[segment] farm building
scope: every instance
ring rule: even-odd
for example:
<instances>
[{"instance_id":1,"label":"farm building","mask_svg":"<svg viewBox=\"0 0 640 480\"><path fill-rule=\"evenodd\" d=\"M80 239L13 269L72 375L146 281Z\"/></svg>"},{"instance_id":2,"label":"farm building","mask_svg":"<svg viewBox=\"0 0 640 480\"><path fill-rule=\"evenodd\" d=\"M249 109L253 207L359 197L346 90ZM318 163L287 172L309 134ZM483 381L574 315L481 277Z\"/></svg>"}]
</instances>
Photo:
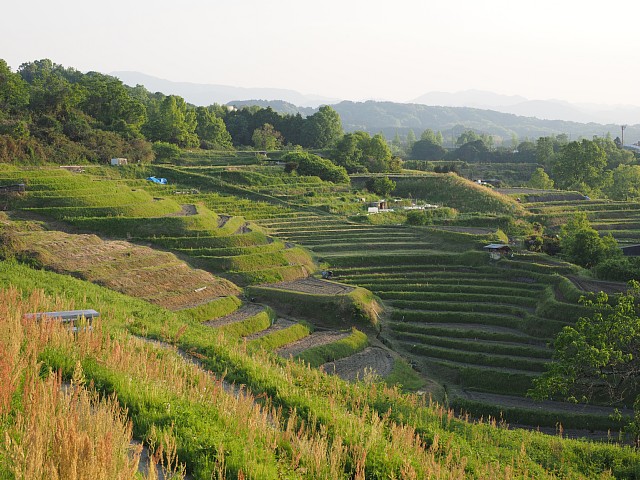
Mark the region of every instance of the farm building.
<instances>
[{"instance_id":1,"label":"farm building","mask_svg":"<svg viewBox=\"0 0 640 480\"><path fill-rule=\"evenodd\" d=\"M512 250L510 246L505 244L490 244L482 247L489 252L489 255L492 260L498 260L505 256L512 256Z\"/></svg>"},{"instance_id":2,"label":"farm building","mask_svg":"<svg viewBox=\"0 0 640 480\"><path fill-rule=\"evenodd\" d=\"M112 158L111 161L111 165L114 166L121 166L126 165L128 164L128 160L125 158Z\"/></svg>"}]
</instances>

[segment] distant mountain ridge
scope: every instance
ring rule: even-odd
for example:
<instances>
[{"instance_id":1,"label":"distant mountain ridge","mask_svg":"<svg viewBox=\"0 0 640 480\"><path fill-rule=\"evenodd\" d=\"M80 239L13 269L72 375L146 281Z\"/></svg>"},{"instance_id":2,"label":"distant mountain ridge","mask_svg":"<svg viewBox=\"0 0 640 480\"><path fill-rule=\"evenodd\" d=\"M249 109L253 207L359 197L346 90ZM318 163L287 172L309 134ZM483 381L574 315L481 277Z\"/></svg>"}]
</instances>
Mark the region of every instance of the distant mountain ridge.
<instances>
[{"instance_id":1,"label":"distant mountain ridge","mask_svg":"<svg viewBox=\"0 0 640 480\"><path fill-rule=\"evenodd\" d=\"M225 104L234 100L255 98L269 100L283 100L287 102L305 107L314 107L339 101L339 99L305 94L292 90L275 88L249 88L210 84L203 84L187 82L177 82L163 79L137 72L127 71L116 71L109 74L118 78L125 84L131 86L142 85L152 92L161 92L168 95L173 94L182 96L187 102L197 105Z\"/></svg>"},{"instance_id":2,"label":"distant mountain ridge","mask_svg":"<svg viewBox=\"0 0 640 480\"><path fill-rule=\"evenodd\" d=\"M614 138L620 135L620 125L613 124L584 123L560 120L547 120L479 108L436 106L371 101L361 102L342 101L331 105L341 117L344 129L349 132L359 130L373 134L381 132L390 140L397 133L403 137L412 129L417 136L426 129L438 130L442 132L447 146L452 146L452 141L466 129L471 129L497 137L505 143L509 143L514 135L521 141L526 138L535 139L541 136L567 134L573 139L605 135L609 132ZM287 103L250 100L239 102L231 102L238 107L252 105L271 108L280 113L291 114L300 113L305 116L314 113L316 109L303 109ZM628 126L625 132L625 141L627 145L640 140L640 124Z\"/></svg>"},{"instance_id":3,"label":"distant mountain ridge","mask_svg":"<svg viewBox=\"0 0 640 480\"><path fill-rule=\"evenodd\" d=\"M226 104L238 106L257 105L264 108L269 106L279 113L309 115L313 114L321 104L331 105L340 115L346 131L363 130L372 133L383 132L387 138L393 138L395 134L406 135L410 129L418 135L427 128L443 132L446 141L450 142L465 129L471 129L498 137L508 143L514 135L520 139L567 133L573 138L599 136L609 133L614 137L620 136L620 124L630 124L625 132L625 145L640 141L640 107L627 106L609 107L598 105L584 105L580 106L557 100L531 100L515 95L511 96L475 90L454 93L432 92L421 96L412 103L399 103L380 101L352 102L312 95L305 95L292 90L268 88L249 88L170 81L137 72L111 72L129 86L141 84L151 91L179 95L194 105ZM597 113L603 120L597 123L591 120Z\"/></svg>"},{"instance_id":4,"label":"distant mountain ridge","mask_svg":"<svg viewBox=\"0 0 640 480\"><path fill-rule=\"evenodd\" d=\"M412 103L434 106L465 107L493 110L500 112L549 120L563 120L583 123L618 124L635 124L640 123L640 107L631 105L575 104L561 100L554 99L544 100L532 100L516 95L512 96L477 90L466 90L454 93L440 92L430 92L415 99Z\"/></svg>"}]
</instances>

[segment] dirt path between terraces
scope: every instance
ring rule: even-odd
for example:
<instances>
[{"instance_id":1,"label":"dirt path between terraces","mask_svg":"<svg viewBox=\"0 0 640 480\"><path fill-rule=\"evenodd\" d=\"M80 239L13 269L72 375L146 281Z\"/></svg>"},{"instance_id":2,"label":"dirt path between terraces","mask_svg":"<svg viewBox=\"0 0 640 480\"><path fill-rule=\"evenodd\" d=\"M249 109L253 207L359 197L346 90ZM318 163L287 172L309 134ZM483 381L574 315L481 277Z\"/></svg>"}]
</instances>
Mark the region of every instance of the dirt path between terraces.
<instances>
[{"instance_id":1,"label":"dirt path between terraces","mask_svg":"<svg viewBox=\"0 0 640 480\"><path fill-rule=\"evenodd\" d=\"M393 355L387 350L379 347L367 347L366 349L351 356L323 364L320 368L327 373L337 375L343 379L352 382L364 379L366 375L370 374L375 376L384 377L390 374L393 367L394 359Z\"/></svg>"},{"instance_id":2,"label":"dirt path between terraces","mask_svg":"<svg viewBox=\"0 0 640 480\"><path fill-rule=\"evenodd\" d=\"M328 344L333 343L348 337L350 332L325 331L321 332L316 332L302 339L287 345L277 350L276 353L282 357L287 358L295 356L311 348Z\"/></svg>"}]
</instances>

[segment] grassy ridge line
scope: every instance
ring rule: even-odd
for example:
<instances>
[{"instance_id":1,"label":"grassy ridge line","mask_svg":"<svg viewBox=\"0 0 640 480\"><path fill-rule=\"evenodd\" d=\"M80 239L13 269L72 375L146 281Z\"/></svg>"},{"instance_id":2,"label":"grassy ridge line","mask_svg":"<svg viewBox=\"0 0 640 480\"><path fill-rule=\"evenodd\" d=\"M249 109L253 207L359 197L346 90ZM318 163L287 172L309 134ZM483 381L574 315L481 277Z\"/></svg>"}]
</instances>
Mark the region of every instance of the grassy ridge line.
<instances>
[{"instance_id":1,"label":"grassy ridge line","mask_svg":"<svg viewBox=\"0 0 640 480\"><path fill-rule=\"evenodd\" d=\"M249 341L248 346L251 351L255 349L263 349L269 351L273 351L283 346L301 339L307 336L313 331L313 327L309 324L302 321L283 329L263 335L259 338Z\"/></svg>"},{"instance_id":2,"label":"grassy ridge line","mask_svg":"<svg viewBox=\"0 0 640 480\"><path fill-rule=\"evenodd\" d=\"M472 425L456 420L445 411L420 406L414 397L398 396L394 391L377 386L373 388L346 384L335 379L329 379L314 370L302 369L288 362L284 370L261 358L250 361L240 352L225 354L221 344L218 360L209 364L246 384L256 393L265 392L282 402L298 398L298 412L304 416L313 411L340 431L346 423L342 414L337 416L334 407L322 402L322 398L333 395L345 408L354 409L368 406L381 413L388 412L386 418L413 426L420 437L438 442L438 458L445 458L451 451L455 458L466 458L465 476L478 477L486 476L490 464L493 477L499 478L507 475L495 473L495 469L504 472L502 465L512 465L516 454L518 470L540 478L550 477L550 470L569 478L587 477L610 467L619 478L631 478L640 473L640 459L635 451L613 446L555 439L531 432L519 431L507 431L486 425ZM77 280L12 264L1 263L0 268L0 281L4 284L14 278L24 287L42 286L54 295L64 292L86 304L101 308L97 297L109 297L107 309L120 312L121 319L106 326L112 329L123 325L129 311L137 311L136 319L127 327L137 330L143 327L149 334L174 336L181 324L175 322L175 315L144 303ZM206 335L189 335L196 343L190 347L183 337L178 338L185 348L200 348L205 353ZM371 449L366 462L378 458ZM301 387L305 393L289 395ZM277 380L277 375L286 374L282 380ZM406 449L402 456L406 459L408 454ZM516 452L527 452L518 456Z\"/></svg>"},{"instance_id":3,"label":"grassy ridge line","mask_svg":"<svg viewBox=\"0 0 640 480\"><path fill-rule=\"evenodd\" d=\"M215 328L229 336L234 337L244 337L264 330L270 327L273 323L276 317L275 311L268 307L262 311L252 316L247 317L241 321L231 323Z\"/></svg>"}]
</instances>

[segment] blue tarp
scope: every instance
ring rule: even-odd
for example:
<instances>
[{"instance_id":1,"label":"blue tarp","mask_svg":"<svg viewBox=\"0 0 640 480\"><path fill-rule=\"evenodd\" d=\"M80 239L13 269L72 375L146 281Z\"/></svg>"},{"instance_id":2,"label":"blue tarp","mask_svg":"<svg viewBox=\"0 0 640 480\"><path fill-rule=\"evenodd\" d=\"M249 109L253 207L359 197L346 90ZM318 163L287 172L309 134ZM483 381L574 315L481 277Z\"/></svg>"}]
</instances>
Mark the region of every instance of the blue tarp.
<instances>
[{"instance_id":1,"label":"blue tarp","mask_svg":"<svg viewBox=\"0 0 640 480\"><path fill-rule=\"evenodd\" d=\"M154 176L151 176L146 179L148 180L158 184L167 184L167 179L165 178L158 178Z\"/></svg>"}]
</instances>

